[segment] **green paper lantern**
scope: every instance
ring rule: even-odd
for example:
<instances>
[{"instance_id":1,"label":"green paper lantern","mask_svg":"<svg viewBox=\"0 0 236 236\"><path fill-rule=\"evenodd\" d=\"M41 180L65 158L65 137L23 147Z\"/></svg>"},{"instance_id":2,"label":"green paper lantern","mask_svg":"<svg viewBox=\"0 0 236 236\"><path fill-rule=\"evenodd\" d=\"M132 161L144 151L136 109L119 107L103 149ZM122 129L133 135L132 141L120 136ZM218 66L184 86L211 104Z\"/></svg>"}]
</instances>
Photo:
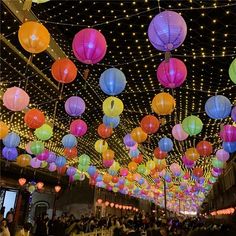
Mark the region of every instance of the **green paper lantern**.
<instances>
[{"instance_id":1,"label":"green paper lantern","mask_svg":"<svg viewBox=\"0 0 236 236\"><path fill-rule=\"evenodd\" d=\"M48 165L49 164L45 161L42 161L41 164L41 168L46 168Z\"/></svg>"},{"instance_id":2,"label":"green paper lantern","mask_svg":"<svg viewBox=\"0 0 236 236\"><path fill-rule=\"evenodd\" d=\"M138 166L137 171L138 173L143 174L146 172L146 166L143 164L142 164Z\"/></svg>"},{"instance_id":3,"label":"green paper lantern","mask_svg":"<svg viewBox=\"0 0 236 236\"><path fill-rule=\"evenodd\" d=\"M229 70L229 76L233 83L236 84L236 58L235 58L230 65Z\"/></svg>"},{"instance_id":4,"label":"green paper lantern","mask_svg":"<svg viewBox=\"0 0 236 236\"><path fill-rule=\"evenodd\" d=\"M191 136L199 134L202 130L203 126L203 124L200 118L199 118L196 116L192 115L187 117L183 120L182 125L182 126L185 132L189 134Z\"/></svg>"},{"instance_id":5,"label":"green paper lantern","mask_svg":"<svg viewBox=\"0 0 236 236\"><path fill-rule=\"evenodd\" d=\"M217 180L218 179L212 176L209 178L209 180L211 183L215 183Z\"/></svg>"},{"instance_id":6,"label":"green paper lantern","mask_svg":"<svg viewBox=\"0 0 236 236\"><path fill-rule=\"evenodd\" d=\"M221 170L224 166L224 162L221 161L215 158L215 159L212 160L212 166L216 168L221 168Z\"/></svg>"},{"instance_id":7,"label":"green paper lantern","mask_svg":"<svg viewBox=\"0 0 236 236\"><path fill-rule=\"evenodd\" d=\"M44 150L44 143L41 141L33 141L30 146L30 151L35 155L41 154Z\"/></svg>"},{"instance_id":8,"label":"green paper lantern","mask_svg":"<svg viewBox=\"0 0 236 236\"><path fill-rule=\"evenodd\" d=\"M85 166L89 166L90 162L90 157L86 154L82 154L79 158L79 165Z\"/></svg>"},{"instance_id":9,"label":"green paper lantern","mask_svg":"<svg viewBox=\"0 0 236 236\"><path fill-rule=\"evenodd\" d=\"M82 172L86 172L88 170L89 166L90 165L85 165L79 164L78 166L78 170Z\"/></svg>"},{"instance_id":10,"label":"green paper lantern","mask_svg":"<svg viewBox=\"0 0 236 236\"><path fill-rule=\"evenodd\" d=\"M34 133L35 133L36 137L41 140L45 140L43 141L50 139L52 137L53 133L52 127L47 124L43 124L42 126L36 129Z\"/></svg>"}]
</instances>

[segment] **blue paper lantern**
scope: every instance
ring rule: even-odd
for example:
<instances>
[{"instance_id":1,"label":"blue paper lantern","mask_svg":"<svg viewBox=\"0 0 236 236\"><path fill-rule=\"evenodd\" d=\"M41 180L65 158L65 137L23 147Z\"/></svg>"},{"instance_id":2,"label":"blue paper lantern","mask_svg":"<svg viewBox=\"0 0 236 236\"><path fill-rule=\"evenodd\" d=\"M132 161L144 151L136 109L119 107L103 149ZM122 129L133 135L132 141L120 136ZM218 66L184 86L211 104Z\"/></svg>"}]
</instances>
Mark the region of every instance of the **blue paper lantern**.
<instances>
[{"instance_id":1,"label":"blue paper lantern","mask_svg":"<svg viewBox=\"0 0 236 236\"><path fill-rule=\"evenodd\" d=\"M105 115L103 117L103 121L104 125L108 127L115 128L119 125L120 119L120 117L119 116L115 117L109 117Z\"/></svg>"},{"instance_id":2,"label":"blue paper lantern","mask_svg":"<svg viewBox=\"0 0 236 236\"><path fill-rule=\"evenodd\" d=\"M96 179L96 182L102 182L103 178L101 174L99 174Z\"/></svg>"},{"instance_id":3,"label":"blue paper lantern","mask_svg":"<svg viewBox=\"0 0 236 236\"><path fill-rule=\"evenodd\" d=\"M110 68L110 69L105 70L102 74L99 81L99 84L103 92L108 95L117 95L121 93L125 88L126 84L126 79L124 73L118 69L114 68Z\"/></svg>"},{"instance_id":4,"label":"blue paper lantern","mask_svg":"<svg viewBox=\"0 0 236 236\"><path fill-rule=\"evenodd\" d=\"M160 140L158 143L158 145L161 151L166 152L168 152L172 150L173 148L173 143L171 139L166 137L161 139Z\"/></svg>"},{"instance_id":5,"label":"blue paper lantern","mask_svg":"<svg viewBox=\"0 0 236 236\"><path fill-rule=\"evenodd\" d=\"M14 147L10 148L8 147L4 147L2 151L2 154L4 158L10 161L16 160L17 156L18 156L18 152L16 148Z\"/></svg>"},{"instance_id":6,"label":"blue paper lantern","mask_svg":"<svg viewBox=\"0 0 236 236\"><path fill-rule=\"evenodd\" d=\"M94 166L89 166L87 171L90 176L94 176L96 172L96 167Z\"/></svg>"},{"instance_id":7,"label":"blue paper lantern","mask_svg":"<svg viewBox=\"0 0 236 236\"><path fill-rule=\"evenodd\" d=\"M143 178L140 178L138 181L138 182L141 186L145 181Z\"/></svg>"},{"instance_id":8,"label":"blue paper lantern","mask_svg":"<svg viewBox=\"0 0 236 236\"><path fill-rule=\"evenodd\" d=\"M207 114L210 118L217 119L223 119L229 116L231 111L231 103L227 97L220 95L215 95L217 96L210 97L207 101L205 105L205 110Z\"/></svg>"},{"instance_id":9,"label":"blue paper lantern","mask_svg":"<svg viewBox=\"0 0 236 236\"><path fill-rule=\"evenodd\" d=\"M71 148L77 145L77 140L75 136L71 134L69 134L65 135L62 139L62 143L65 148Z\"/></svg>"},{"instance_id":10,"label":"blue paper lantern","mask_svg":"<svg viewBox=\"0 0 236 236\"><path fill-rule=\"evenodd\" d=\"M17 134L13 132L9 133L3 140L3 143L6 147L11 148L17 147L19 145L20 141L20 136Z\"/></svg>"},{"instance_id":11,"label":"blue paper lantern","mask_svg":"<svg viewBox=\"0 0 236 236\"><path fill-rule=\"evenodd\" d=\"M137 157L140 153L141 152L137 149L133 149L135 150L130 150L129 153L130 157Z\"/></svg>"},{"instance_id":12,"label":"blue paper lantern","mask_svg":"<svg viewBox=\"0 0 236 236\"><path fill-rule=\"evenodd\" d=\"M62 156L58 156L55 161L56 166L58 167L62 167L66 164L66 160L65 157Z\"/></svg>"},{"instance_id":13,"label":"blue paper lantern","mask_svg":"<svg viewBox=\"0 0 236 236\"><path fill-rule=\"evenodd\" d=\"M223 142L223 149L227 152L232 153L236 152L236 142Z\"/></svg>"}]
</instances>

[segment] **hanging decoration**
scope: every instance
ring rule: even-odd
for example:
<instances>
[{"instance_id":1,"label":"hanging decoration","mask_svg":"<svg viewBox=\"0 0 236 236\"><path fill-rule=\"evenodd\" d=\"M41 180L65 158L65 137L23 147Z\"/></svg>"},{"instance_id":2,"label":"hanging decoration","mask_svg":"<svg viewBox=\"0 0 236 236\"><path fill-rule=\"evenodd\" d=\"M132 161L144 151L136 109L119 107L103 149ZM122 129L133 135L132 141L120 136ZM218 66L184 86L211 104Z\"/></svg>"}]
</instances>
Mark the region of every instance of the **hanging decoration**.
<instances>
[{"instance_id":1,"label":"hanging decoration","mask_svg":"<svg viewBox=\"0 0 236 236\"><path fill-rule=\"evenodd\" d=\"M133 129L131 133L131 137L135 142L140 143L144 142L147 138L147 133L144 132L141 127L136 127L138 128Z\"/></svg>"},{"instance_id":2,"label":"hanging decoration","mask_svg":"<svg viewBox=\"0 0 236 236\"><path fill-rule=\"evenodd\" d=\"M86 123L82 120L81 119L77 119L77 120L72 121L70 125L70 133L75 136L77 137L81 137L85 135L87 131L87 127L88 128Z\"/></svg>"},{"instance_id":3,"label":"hanging decoration","mask_svg":"<svg viewBox=\"0 0 236 236\"><path fill-rule=\"evenodd\" d=\"M34 108L29 110L25 113L24 120L24 121L29 128L36 129L42 126L45 122L45 118L44 113L39 110Z\"/></svg>"},{"instance_id":4,"label":"hanging decoration","mask_svg":"<svg viewBox=\"0 0 236 236\"><path fill-rule=\"evenodd\" d=\"M36 129L35 132L34 131L36 137L41 140L45 141L49 139L53 136L53 131L51 126L47 124L43 124L43 125Z\"/></svg>"},{"instance_id":5,"label":"hanging decoration","mask_svg":"<svg viewBox=\"0 0 236 236\"><path fill-rule=\"evenodd\" d=\"M187 139L188 137L188 133L185 132L182 127L182 124L176 124L172 129L172 134L175 139L179 141L183 141Z\"/></svg>"},{"instance_id":6,"label":"hanging decoration","mask_svg":"<svg viewBox=\"0 0 236 236\"><path fill-rule=\"evenodd\" d=\"M0 139L2 139L7 136L7 135L9 131L9 130L8 126L2 121L0 121Z\"/></svg>"},{"instance_id":7,"label":"hanging decoration","mask_svg":"<svg viewBox=\"0 0 236 236\"><path fill-rule=\"evenodd\" d=\"M85 109L85 103L83 99L77 96L72 96L66 100L65 105L65 110L67 114L74 117L79 116L80 116L84 113Z\"/></svg>"},{"instance_id":8,"label":"hanging decoration","mask_svg":"<svg viewBox=\"0 0 236 236\"><path fill-rule=\"evenodd\" d=\"M199 134L202 130L203 126L203 124L201 120L196 116L192 115L187 117L183 120L182 125L182 127L185 132L191 136Z\"/></svg>"},{"instance_id":9,"label":"hanging decoration","mask_svg":"<svg viewBox=\"0 0 236 236\"><path fill-rule=\"evenodd\" d=\"M124 107L123 102L119 99L115 97L109 97L105 99L103 103L103 112L109 117L116 117L120 115L123 111Z\"/></svg>"},{"instance_id":10,"label":"hanging decoration","mask_svg":"<svg viewBox=\"0 0 236 236\"><path fill-rule=\"evenodd\" d=\"M143 117L140 123L140 125L143 131L148 134L152 134L157 132L160 126L160 122L159 121L155 116L151 115L145 115L147 116Z\"/></svg>"},{"instance_id":11,"label":"hanging decoration","mask_svg":"<svg viewBox=\"0 0 236 236\"><path fill-rule=\"evenodd\" d=\"M229 72L229 76L231 80L235 85L236 83L236 57L231 63L229 69L228 74Z\"/></svg>"}]
</instances>

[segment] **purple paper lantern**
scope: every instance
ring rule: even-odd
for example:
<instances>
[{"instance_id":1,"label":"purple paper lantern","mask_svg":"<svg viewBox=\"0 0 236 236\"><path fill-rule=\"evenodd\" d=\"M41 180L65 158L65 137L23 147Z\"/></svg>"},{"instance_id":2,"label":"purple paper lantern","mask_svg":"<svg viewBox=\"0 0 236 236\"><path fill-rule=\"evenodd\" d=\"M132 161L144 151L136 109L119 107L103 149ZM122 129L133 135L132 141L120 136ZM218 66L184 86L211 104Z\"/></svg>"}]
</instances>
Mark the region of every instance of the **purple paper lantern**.
<instances>
[{"instance_id":1,"label":"purple paper lantern","mask_svg":"<svg viewBox=\"0 0 236 236\"><path fill-rule=\"evenodd\" d=\"M190 160L185 156L184 157L183 155L182 160L184 164L187 168L191 168L194 167L195 163L194 161Z\"/></svg>"},{"instance_id":2,"label":"purple paper lantern","mask_svg":"<svg viewBox=\"0 0 236 236\"><path fill-rule=\"evenodd\" d=\"M78 137L82 137L87 131L87 125L83 120L79 119L75 120L70 124L70 133L75 136Z\"/></svg>"},{"instance_id":3,"label":"purple paper lantern","mask_svg":"<svg viewBox=\"0 0 236 236\"><path fill-rule=\"evenodd\" d=\"M157 77L160 84L167 88L173 88L180 87L183 83L185 80L187 76L187 69L184 63L180 60L176 58L171 58L167 61L165 61L165 60L161 62L157 69Z\"/></svg>"},{"instance_id":4,"label":"purple paper lantern","mask_svg":"<svg viewBox=\"0 0 236 236\"><path fill-rule=\"evenodd\" d=\"M216 152L216 156L219 161L226 162L229 158L230 157L229 153L224 150L225 149L221 149Z\"/></svg>"},{"instance_id":5,"label":"purple paper lantern","mask_svg":"<svg viewBox=\"0 0 236 236\"><path fill-rule=\"evenodd\" d=\"M107 48L106 41L106 40L102 33L95 29L90 28L86 28L78 32L74 37L72 45L73 52L76 58L81 62L85 64L95 64L102 60L106 53Z\"/></svg>"},{"instance_id":6,"label":"purple paper lantern","mask_svg":"<svg viewBox=\"0 0 236 236\"><path fill-rule=\"evenodd\" d=\"M39 160L35 157L36 158L32 158L30 162L31 167L36 168L34 169L40 168L41 164L41 161Z\"/></svg>"},{"instance_id":7,"label":"purple paper lantern","mask_svg":"<svg viewBox=\"0 0 236 236\"><path fill-rule=\"evenodd\" d=\"M75 167L68 167L66 173L68 176L72 176L76 174L77 170Z\"/></svg>"},{"instance_id":8,"label":"purple paper lantern","mask_svg":"<svg viewBox=\"0 0 236 236\"><path fill-rule=\"evenodd\" d=\"M123 139L124 144L128 147L133 147L136 143L132 138L130 134L126 134L124 138Z\"/></svg>"},{"instance_id":9,"label":"purple paper lantern","mask_svg":"<svg viewBox=\"0 0 236 236\"><path fill-rule=\"evenodd\" d=\"M225 125L221 131L220 130L220 135L221 139L225 142L235 142L236 140L236 127L235 127L232 125Z\"/></svg>"},{"instance_id":10,"label":"purple paper lantern","mask_svg":"<svg viewBox=\"0 0 236 236\"><path fill-rule=\"evenodd\" d=\"M68 98L65 103L65 110L67 114L74 117L79 116L80 116L84 113L85 109L85 103L83 99L77 96L71 96L73 97Z\"/></svg>"},{"instance_id":11,"label":"purple paper lantern","mask_svg":"<svg viewBox=\"0 0 236 236\"><path fill-rule=\"evenodd\" d=\"M57 167L55 163L53 162L49 164L49 168L48 168L50 172L52 172L56 171Z\"/></svg>"},{"instance_id":12,"label":"purple paper lantern","mask_svg":"<svg viewBox=\"0 0 236 236\"><path fill-rule=\"evenodd\" d=\"M234 106L231 112L231 118L234 119L232 120L236 122L236 106Z\"/></svg>"},{"instance_id":13,"label":"purple paper lantern","mask_svg":"<svg viewBox=\"0 0 236 236\"><path fill-rule=\"evenodd\" d=\"M148 36L150 41L155 48L161 51L170 51L177 48L182 44L185 39L187 32L187 26L185 21L181 15L173 11L163 11L154 17L151 22L148 29Z\"/></svg>"},{"instance_id":14,"label":"purple paper lantern","mask_svg":"<svg viewBox=\"0 0 236 236\"><path fill-rule=\"evenodd\" d=\"M49 155L49 152L46 148L42 153L36 156L38 160L42 161L46 161L47 160Z\"/></svg>"},{"instance_id":15,"label":"purple paper lantern","mask_svg":"<svg viewBox=\"0 0 236 236\"><path fill-rule=\"evenodd\" d=\"M49 163L55 162L57 156L56 155L54 152L49 151L48 157L46 161Z\"/></svg>"},{"instance_id":16,"label":"purple paper lantern","mask_svg":"<svg viewBox=\"0 0 236 236\"><path fill-rule=\"evenodd\" d=\"M17 156L18 156L18 152L16 148L12 147L13 148L4 147L2 150L2 154L4 158L10 161L16 160Z\"/></svg>"}]
</instances>

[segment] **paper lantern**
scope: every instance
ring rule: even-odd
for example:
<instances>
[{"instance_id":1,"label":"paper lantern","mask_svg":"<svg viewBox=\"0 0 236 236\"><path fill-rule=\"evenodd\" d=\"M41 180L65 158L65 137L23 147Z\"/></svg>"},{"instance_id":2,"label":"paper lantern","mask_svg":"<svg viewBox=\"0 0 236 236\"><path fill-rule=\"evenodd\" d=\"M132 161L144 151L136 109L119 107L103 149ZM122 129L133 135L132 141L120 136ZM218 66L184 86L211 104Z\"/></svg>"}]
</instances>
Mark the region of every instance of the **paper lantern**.
<instances>
[{"instance_id":1,"label":"paper lantern","mask_svg":"<svg viewBox=\"0 0 236 236\"><path fill-rule=\"evenodd\" d=\"M24 178L19 178L18 181L19 185L22 186L26 183L26 179Z\"/></svg>"},{"instance_id":2,"label":"paper lantern","mask_svg":"<svg viewBox=\"0 0 236 236\"><path fill-rule=\"evenodd\" d=\"M83 99L77 96L71 96L73 97L68 98L65 103L65 110L67 114L74 117L79 116L80 116L84 113L85 109L85 103Z\"/></svg>"},{"instance_id":3,"label":"paper lantern","mask_svg":"<svg viewBox=\"0 0 236 236\"><path fill-rule=\"evenodd\" d=\"M180 60L176 58L170 58L169 60L165 60L161 62L157 69L157 77L160 84L167 88L174 88L179 87L182 85L185 80L187 76L187 69L184 63Z\"/></svg>"},{"instance_id":4,"label":"paper lantern","mask_svg":"<svg viewBox=\"0 0 236 236\"><path fill-rule=\"evenodd\" d=\"M133 129L131 133L131 136L134 141L138 143L142 143L143 142L147 139L147 133L144 132L141 127L136 127L138 128Z\"/></svg>"},{"instance_id":5,"label":"paper lantern","mask_svg":"<svg viewBox=\"0 0 236 236\"><path fill-rule=\"evenodd\" d=\"M155 169L155 165L156 165L154 161L152 160L150 160L146 162L146 167L150 170L154 170Z\"/></svg>"},{"instance_id":6,"label":"paper lantern","mask_svg":"<svg viewBox=\"0 0 236 236\"><path fill-rule=\"evenodd\" d=\"M168 115L172 113L174 109L176 104L174 98L168 93L163 92L156 95L155 96L152 101L152 108L155 113L159 115Z\"/></svg>"},{"instance_id":7,"label":"paper lantern","mask_svg":"<svg viewBox=\"0 0 236 236\"><path fill-rule=\"evenodd\" d=\"M113 166L111 165L115 162L114 161L113 159L109 160L103 160L103 165L105 168L109 168L111 166Z\"/></svg>"},{"instance_id":8,"label":"paper lantern","mask_svg":"<svg viewBox=\"0 0 236 236\"><path fill-rule=\"evenodd\" d=\"M212 166L215 168L223 169L224 165L224 162L221 161L215 158L212 160Z\"/></svg>"},{"instance_id":9,"label":"paper lantern","mask_svg":"<svg viewBox=\"0 0 236 236\"><path fill-rule=\"evenodd\" d=\"M74 81L77 75L77 69L75 65L70 59L66 58L60 58L62 59L57 59L53 64L51 70L52 75L55 80L61 83L70 83Z\"/></svg>"},{"instance_id":10,"label":"paper lantern","mask_svg":"<svg viewBox=\"0 0 236 236\"><path fill-rule=\"evenodd\" d=\"M151 115L146 115L146 116L142 118L140 125L143 131L148 134L152 134L157 132L159 128L160 124L158 120L155 116Z\"/></svg>"},{"instance_id":11,"label":"paper lantern","mask_svg":"<svg viewBox=\"0 0 236 236\"><path fill-rule=\"evenodd\" d=\"M94 166L89 166L88 170L87 171L90 176L94 176L96 172L96 167Z\"/></svg>"},{"instance_id":12,"label":"paper lantern","mask_svg":"<svg viewBox=\"0 0 236 236\"><path fill-rule=\"evenodd\" d=\"M185 154L187 158L188 159L194 161L198 160L199 156L200 156L196 148L190 148L186 150Z\"/></svg>"},{"instance_id":13,"label":"paper lantern","mask_svg":"<svg viewBox=\"0 0 236 236\"><path fill-rule=\"evenodd\" d=\"M20 143L20 136L17 134L13 132L9 133L8 133L3 140L3 143L6 147L11 148L17 147Z\"/></svg>"},{"instance_id":14,"label":"paper lantern","mask_svg":"<svg viewBox=\"0 0 236 236\"><path fill-rule=\"evenodd\" d=\"M114 151L110 149L105 150L102 154L103 160L109 160L114 159L114 155L115 155Z\"/></svg>"},{"instance_id":15,"label":"paper lantern","mask_svg":"<svg viewBox=\"0 0 236 236\"><path fill-rule=\"evenodd\" d=\"M47 124L43 124L43 125L35 130L35 132L34 132L37 138L44 141L50 139L52 137L53 133L52 127Z\"/></svg>"},{"instance_id":16,"label":"paper lantern","mask_svg":"<svg viewBox=\"0 0 236 236\"><path fill-rule=\"evenodd\" d=\"M172 134L175 139L179 141L182 141L187 139L188 138L188 134L184 131L181 124L176 124L172 129Z\"/></svg>"},{"instance_id":17,"label":"paper lantern","mask_svg":"<svg viewBox=\"0 0 236 236\"><path fill-rule=\"evenodd\" d=\"M7 133L8 135L9 130L8 126L4 123L5 122L0 121L0 139L4 139L2 138L6 137Z\"/></svg>"},{"instance_id":18,"label":"paper lantern","mask_svg":"<svg viewBox=\"0 0 236 236\"><path fill-rule=\"evenodd\" d=\"M21 167L25 167L30 165L31 157L30 155L26 154L22 154L18 156L16 160L16 163Z\"/></svg>"},{"instance_id":19,"label":"paper lantern","mask_svg":"<svg viewBox=\"0 0 236 236\"><path fill-rule=\"evenodd\" d=\"M205 110L208 116L213 119L223 119L229 116L231 111L231 103L227 97L221 95L217 95L209 98L205 104Z\"/></svg>"},{"instance_id":20,"label":"paper lantern","mask_svg":"<svg viewBox=\"0 0 236 236\"><path fill-rule=\"evenodd\" d=\"M80 30L74 37L72 45L73 52L76 58L81 62L85 64L95 64L102 60L106 53L106 49L107 47L105 38L98 30L90 28L87 28Z\"/></svg>"},{"instance_id":21,"label":"paper lantern","mask_svg":"<svg viewBox=\"0 0 236 236\"><path fill-rule=\"evenodd\" d=\"M170 51L177 48L182 44L185 39L187 32L187 26L182 16L179 14L173 11L163 11L154 17L151 22L148 29L148 37L152 45L157 49L161 51Z\"/></svg>"},{"instance_id":22,"label":"paper lantern","mask_svg":"<svg viewBox=\"0 0 236 236\"><path fill-rule=\"evenodd\" d=\"M173 163L170 165L170 169L174 176L179 176L181 172L181 166L180 168L179 164L175 163Z\"/></svg>"},{"instance_id":23,"label":"paper lantern","mask_svg":"<svg viewBox=\"0 0 236 236\"><path fill-rule=\"evenodd\" d=\"M127 176L129 172L127 168L121 168L120 171L120 175L125 177L126 176Z\"/></svg>"},{"instance_id":24,"label":"paper lantern","mask_svg":"<svg viewBox=\"0 0 236 236\"><path fill-rule=\"evenodd\" d=\"M103 175L103 181L105 184L109 184L111 182L112 178L112 176L106 173Z\"/></svg>"},{"instance_id":25,"label":"paper lantern","mask_svg":"<svg viewBox=\"0 0 236 236\"><path fill-rule=\"evenodd\" d=\"M22 89L18 87L11 87L10 89L9 87L3 95L3 105L8 109L12 111L21 111L26 108L29 104L30 99L27 93Z\"/></svg>"},{"instance_id":26,"label":"paper lantern","mask_svg":"<svg viewBox=\"0 0 236 236\"><path fill-rule=\"evenodd\" d=\"M220 130L220 135L221 139L225 142L236 142L236 127L232 125L225 125L221 131Z\"/></svg>"},{"instance_id":27,"label":"paper lantern","mask_svg":"<svg viewBox=\"0 0 236 236\"><path fill-rule=\"evenodd\" d=\"M128 147L133 147L136 143L132 138L130 134L126 134L124 138L123 139L124 144Z\"/></svg>"},{"instance_id":28,"label":"paper lantern","mask_svg":"<svg viewBox=\"0 0 236 236\"><path fill-rule=\"evenodd\" d=\"M137 168L137 163L136 163L132 161L128 164L128 167L129 171L133 171L132 172L136 170Z\"/></svg>"},{"instance_id":29,"label":"paper lantern","mask_svg":"<svg viewBox=\"0 0 236 236\"><path fill-rule=\"evenodd\" d=\"M235 58L230 65L229 69L228 73L229 71L229 76L233 83L236 84L236 58Z\"/></svg>"},{"instance_id":30,"label":"paper lantern","mask_svg":"<svg viewBox=\"0 0 236 236\"><path fill-rule=\"evenodd\" d=\"M154 149L154 154L155 158L159 159L163 159L167 157L167 152L165 152L159 149L161 148L158 147Z\"/></svg>"},{"instance_id":31,"label":"paper lantern","mask_svg":"<svg viewBox=\"0 0 236 236\"><path fill-rule=\"evenodd\" d=\"M236 122L236 106L234 106L231 112L231 116L232 120ZM0 132L1 132L1 131L0 130Z\"/></svg>"},{"instance_id":32,"label":"paper lantern","mask_svg":"<svg viewBox=\"0 0 236 236\"><path fill-rule=\"evenodd\" d=\"M77 145L77 140L75 136L71 134L69 134L65 135L62 139L62 143L65 148L71 148Z\"/></svg>"},{"instance_id":33,"label":"paper lantern","mask_svg":"<svg viewBox=\"0 0 236 236\"><path fill-rule=\"evenodd\" d=\"M124 108L123 102L119 99L115 97L109 97L105 99L103 103L103 110L104 114L108 116L109 117L115 117L119 116L122 112Z\"/></svg>"},{"instance_id":34,"label":"paper lantern","mask_svg":"<svg viewBox=\"0 0 236 236\"><path fill-rule=\"evenodd\" d=\"M18 152L16 148L14 147L4 147L2 150L2 156L6 159L10 161L16 160L17 156L18 156Z\"/></svg>"},{"instance_id":35,"label":"paper lantern","mask_svg":"<svg viewBox=\"0 0 236 236\"><path fill-rule=\"evenodd\" d=\"M158 143L158 145L161 151L166 152L168 152L172 150L173 148L173 143L171 139L166 137L162 138L161 138Z\"/></svg>"},{"instance_id":36,"label":"paper lantern","mask_svg":"<svg viewBox=\"0 0 236 236\"><path fill-rule=\"evenodd\" d=\"M71 166L67 168L66 173L67 175L71 177L72 176L76 174L77 170L75 167L71 167Z\"/></svg>"},{"instance_id":37,"label":"paper lantern","mask_svg":"<svg viewBox=\"0 0 236 236\"><path fill-rule=\"evenodd\" d=\"M95 144L95 149L98 153L102 153L108 149L108 145L106 141L101 139L99 140L97 140Z\"/></svg>"},{"instance_id":38,"label":"paper lantern","mask_svg":"<svg viewBox=\"0 0 236 236\"><path fill-rule=\"evenodd\" d=\"M120 117L119 116L115 117L109 117L105 115L103 117L103 123L106 127L115 128L119 125L120 119Z\"/></svg>"},{"instance_id":39,"label":"paper lantern","mask_svg":"<svg viewBox=\"0 0 236 236\"><path fill-rule=\"evenodd\" d=\"M66 165L65 165L61 167L57 167L57 174L62 175L64 175L66 173L67 167Z\"/></svg>"},{"instance_id":40,"label":"paper lantern","mask_svg":"<svg viewBox=\"0 0 236 236\"><path fill-rule=\"evenodd\" d=\"M133 161L138 164L140 164L143 160L143 155L141 153L136 157L132 158L132 162Z\"/></svg>"},{"instance_id":41,"label":"paper lantern","mask_svg":"<svg viewBox=\"0 0 236 236\"><path fill-rule=\"evenodd\" d=\"M213 148L211 143L207 141L201 141L197 144L196 148L197 152L202 156L206 157L211 155L212 154Z\"/></svg>"},{"instance_id":42,"label":"paper lantern","mask_svg":"<svg viewBox=\"0 0 236 236\"><path fill-rule=\"evenodd\" d=\"M133 182L134 180L133 174L132 173L128 173L128 176L127 174L126 178L129 182ZM129 185L129 183L125 184L128 185Z\"/></svg>"},{"instance_id":43,"label":"paper lantern","mask_svg":"<svg viewBox=\"0 0 236 236\"><path fill-rule=\"evenodd\" d=\"M31 143L30 150L34 155L37 155L43 152L44 150L44 146L43 142L39 141L34 141Z\"/></svg>"},{"instance_id":44,"label":"paper lantern","mask_svg":"<svg viewBox=\"0 0 236 236\"><path fill-rule=\"evenodd\" d=\"M42 126L45 122L45 117L44 115L40 110L36 109L31 109L26 112L24 117L24 121L29 128L36 129Z\"/></svg>"},{"instance_id":45,"label":"paper lantern","mask_svg":"<svg viewBox=\"0 0 236 236\"><path fill-rule=\"evenodd\" d=\"M47 29L40 23L31 21L27 21L21 25L19 30L18 33L18 38L21 45L24 49L30 53L38 53L42 52L48 48L50 41L50 35Z\"/></svg>"},{"instance_id":46,"label":"paper lantern","mask_svg":"<svg viewBox=\"0 0 236 236\"><path fill-rule=\"evenodd\" d=\"M56 166L58 167L62 167L66 164L66 160L65 157L62 156L58 156L55 161Z\"/></svg>"},{"instance_id":47,"label":"paper lantern","mask_svg":"<svg viewBox=\"0 0 236 236\"><path fill-rule=\"evenodd\" d=\"M56 158L56 154L53 152L49 151L47 160L45 160L49 163L55 162Z\"/></svg>"},{"instance_id":48,"label":"paper lantern","mask_svg":"<svg viewBox=\"0 0 236 236\"><path fill-rule=\"evenodd\" d=\"M87 130L87 125L83 120L79 119L72 121L70 125L70 133L75 136L77 137L81 137L86 134Z\"/></svg>"},{"instance_id":49,"label":"paper lantern","mask_svg":"<svg viewBox=\"0 0 236 236\"><path fill-rule=\"evenodd\" d=\"M90 162L90 157L86 154L81 154L83 155L79 156L79 163L84 166L87 166L85 165L89 166Z\"/></svg>"},{"instance_id":50,"label":"paper lantern","mask_svg":"<svg viewBox=\"0 0 236 236\"><path fill-rule=\"evenodd\" d=\"M193 169L193 175L198 178L202 177L203 175L203 169L199 167L197 167Z\"/></svg>"},{"instance_id":51,"label":"paper lantern","mask_svg":"<svg viewBox=\"0 0 236 236\"><path fill-rule=\"evenodd\" d=\"M48 170L51 172L52 172L56 171L57 167L55 163L53 162L49 164Z\"/></svg>"},{"instance_id":52,"label":"paper lantern","mask_svg":"<svg viewBox=\"0 0 236 236\"><path fill-rule=\"evenodd\" d=\"M54 189L56 193L60 192L61 188L62 187L58 185L54 187Z\"/></svg>"},{"instance_id":53,"label":"paper lantern","mask_svg":"<svg viewBox=\"0 0 236 236\"><path fill-rule=\"evenodd\" d=\"M30 149L30 147L32 143L31 141L29 142L25 145L25 149L28 154L33 154Z\"/></svg>"},{"instance_id":54,"label":"paper lantern","mask_svg":"<svg viewBox=\"0 0 236 236\"><path fill-rule=\"evenodd\" d=\"M113 176L112 179L112 183L118 183L119 179L117 176Z\"/></svg>"},{"instance_id":55,"label":"paper lantern","mask_svg":"<svg viewBox=\"0 0 236 236\"><path fill-rule=\"evenodd\" d=\"M232 153L236 152L236 142L223 142L223 149L227 152Z\"/></svg>"},{"instance_id":56,"label":"paper lantern","mask_svg":"<svg viewBox=\"0 0 236 236\"><path fill-rule=\"evenodd\" d=\"M114 68L109 68L103 72L99 80L99 84L102 91L106 94L112 96L120 94L125 88L126 84L126 79L124 73L118 69Z\"/></svg>"},{"instance_id":57,"label":"paper lantern","mask_svg":"<svg viewBox=\"0 0 236 236\"><path fill-rule=\"evenodd\" d=\"M229 158L230 157L229 153L224 150L225 149L219 149L221 150L217 150L216 155L216 156L219 161L226 162Z\"/></svg>"},{"instance_id":58,"label":"paper lantern","mask_svg":"<svg viewBox=\"0 0 236 236\"><path fill-rule=\"evenodd\" d=\"M130 157L137 157L139 155L140 151L137 149L132 149L134 150L130 150L129 153Z\"/></svg>"},{"instance_id":59,"label":"paper lantern","mask_svg":"<svg viewBox=\"0 0 236 236\"><path fill-rule=\"evenodd\" d=\"M187 117L183 120L182 125L183 130L191 136L199 134L202 131L203 125L202 121L196 116L192 115Z\"/></svg>"},{"instance_id":60,"label":"paper lantern","mask_svg":"<svg viewBox=\"0 0 236 236\"><path fill-rule=\"evenodd\" d=\"M77 148L75 147L71 147L73 148L65 148L64 151L64 156L65 156L70 159L77 157L78 153Z\"/></svg>"},{"instance_id":61,"label":"paper lantern","mask_svg":"<svg viewBox=\"0 0 236 236\"><path fill-rule=\"evenodd\" d=\"M143 164L142 164L138 166L137 171L138 173L143 174L144 174L144 173L146 170L146 166Z\"/></svg>"},{"instance_id":62,"label":"paper lantern","mask_svg":"<svg viewBox=\"0 0 236 236\"><path fill-rule=\"evenodd\" d=\"M32 158L30 161L30 166L35 169L40 168L41 164L41 161L39 160L35 157L36 158Z\"/></svg>"},{"instance_id":63,"label":"paper lantern","mask_svg":"<svg viewBox=\"0 0 236 236\"><path fill-rule=\"evenodd\" d=\"M99 136L105 139L110 137L112 135L113 129L104 125L105 124L100 124L97 131Z\"/></svg>"},{"instance_id":64,"label":"paper lantern","mask_svg":"<svg viewBox=\"0 0 236 236\"><path fill-rule=\"evenodd\" d=\"M38 160L42 161L46 161L48 159L49 155L50 152L46 149L44 149L44 151L38 155L36 156Z\"/></svg>"},{"instance_id":65,"label":"paper lantern","mask_svg":"<svg viewBox=\"0 0 236 236\"><path fill-rule=\"evenodd\" d=\"M195 161L189 159L184 155L182 158L182 160L184 164L187 168L191 168L195 165Z\"/></svg>"}]
</instances>

